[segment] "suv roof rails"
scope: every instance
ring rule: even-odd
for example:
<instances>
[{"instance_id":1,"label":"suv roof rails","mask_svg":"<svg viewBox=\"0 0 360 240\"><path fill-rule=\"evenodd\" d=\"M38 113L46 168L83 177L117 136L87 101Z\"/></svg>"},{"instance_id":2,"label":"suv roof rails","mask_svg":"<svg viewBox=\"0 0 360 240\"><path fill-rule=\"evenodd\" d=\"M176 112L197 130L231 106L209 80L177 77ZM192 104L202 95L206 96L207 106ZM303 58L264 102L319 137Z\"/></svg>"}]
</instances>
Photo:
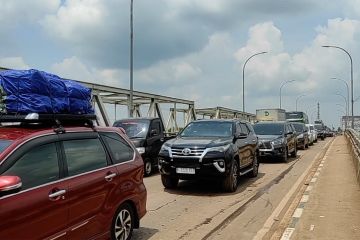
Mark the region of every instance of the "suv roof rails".
<instances>
[{"instance_id":1,"label":"suv roof rails","mask_svg":"<svg viewBox=\"0 0 360 240\"><path fill-rule=\"evenodd\" d=\"M62 129L62 126L68 125L75 126L87 126L92 128L94 127L93 120L97 119L96 115L92 114L46 114L30 113L28 114L4 114L0 115L0 123L9 123L14 122L12 123L30 124L34 123L41 124L49 124L54 126L55 128Z\"/></svg>"}]
</instances>

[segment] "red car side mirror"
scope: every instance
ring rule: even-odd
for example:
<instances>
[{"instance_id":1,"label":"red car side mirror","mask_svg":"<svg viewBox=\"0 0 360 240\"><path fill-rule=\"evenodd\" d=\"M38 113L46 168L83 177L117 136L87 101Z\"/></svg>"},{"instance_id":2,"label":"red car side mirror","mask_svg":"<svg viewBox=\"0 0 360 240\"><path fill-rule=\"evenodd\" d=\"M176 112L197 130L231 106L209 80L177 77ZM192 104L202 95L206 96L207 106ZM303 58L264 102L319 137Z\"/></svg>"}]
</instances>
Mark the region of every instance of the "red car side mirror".
<instances>
[{"instance_id":1,"label":"red car side mirror","mask_svg":"<svg viewBox=\"0 0 360 240\"><path fill-rule=\"evenodd\" d=\"M21 188L22 184L21 178L17 176L0 176L0 192L5 192Z\"/></svg>"}]
</instances>

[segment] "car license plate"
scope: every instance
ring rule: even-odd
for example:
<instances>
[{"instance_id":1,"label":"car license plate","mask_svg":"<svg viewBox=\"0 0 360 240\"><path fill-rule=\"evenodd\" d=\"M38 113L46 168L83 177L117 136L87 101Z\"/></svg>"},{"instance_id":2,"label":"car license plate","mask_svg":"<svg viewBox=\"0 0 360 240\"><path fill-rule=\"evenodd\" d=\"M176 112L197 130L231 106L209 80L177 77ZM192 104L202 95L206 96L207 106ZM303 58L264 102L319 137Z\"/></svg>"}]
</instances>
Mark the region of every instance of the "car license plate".
<instances>
[{"instance_id":1,"label":"car license plate","mask_svg":"<svg viewBox=\"0 0 360 240\"><path fill-rule=\"evenodd\" d=\"M185 174L195 174L195 169L193 168L176 168L176 173Z\"/></svg>"}]
</instances>

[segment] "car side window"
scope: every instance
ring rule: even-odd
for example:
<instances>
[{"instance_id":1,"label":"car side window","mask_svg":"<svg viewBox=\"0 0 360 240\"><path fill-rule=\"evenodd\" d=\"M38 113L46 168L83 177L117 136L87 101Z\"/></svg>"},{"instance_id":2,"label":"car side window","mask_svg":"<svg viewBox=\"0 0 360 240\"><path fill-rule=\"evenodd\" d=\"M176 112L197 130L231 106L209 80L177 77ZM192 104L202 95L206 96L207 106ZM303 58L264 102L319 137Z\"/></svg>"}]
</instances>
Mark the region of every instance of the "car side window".
<instances>
[{"instance_id":1,"label":"car side window","mask_svg":"<svg viewBox=\"0 0 360 240\"><path fill-rule=\"evenodd\" d=\"M22 190L34 187L54 181L59 180L59 170L58 157L55 143L51 143L35 147L30 150L23 155L11 166L1 175L11 175L20 177L22 181Z\"/></svg>"},{"instance_id":2,"label":"car side window","mask_svg":"<svg viewBox=\"0 0 360 240\"><path fill-rule=\"evenodd\" d=\"M161 130L160 121L155 120L155 121L152 122L150 128L150 134L151 132L151 131L155 130L157 133L157 135L160 134Z\"/></svg>"},{"instance_id":3,"label":"car side window","mask_svg":"<svg viewBox=\"0 0 360 240\"><path fill-rule=\"evenodd\" d=\"M246 123L246 125L251 133L254 133L254 130L252 126L250 125L252 124Z\"/></svg>"},{"instance_id":4,"label":"car side window","mask_svg":"<svg viewBox=\"0 0 360 240\"><path fill-rule=\"evenodd\" d=\"M105 134L101 134L104 140L107 144L111 154L111 155L115 165L116 164L128 161L133 159L134 153L134 151L125 140L115 133L103 133Z\"/></svg>"},{"instance_id":5,"label":"car side window","mask_svg":"<svg viewBox=\"0 0 360 240\"><path fill-rule=\"evenodd\" d=\"M241 132L247 135L249 134L249 130L245 124L241 123L240 126L241 124Z\"/></svg>"},{"instance_id":6,"label":"car side window","mask_svg":"<svg viewBox=\"0 0 360 240\"><path fill-rule=\"evenodd\" d=\"M71 176L102 168L107 166L107 160L106 153L100 140L97 138L95 139L68 140L63 142L64 150L68 168L68 172L69 176Z\"/></svg>"},{"instance_id":7,"label":"car side window","mask_svg":"<svg viewBox=\"0 0 360 240\"><path fill-rule=\"evenodd\" d=\"M237 122L235 126L236 126L236 133L238 134L242 133L242 130L239 122Z\"/></svg>"},{"instance_id":8,"label":"car side window","mask_svg":"<svg viewBox=\"0 0 360 240\"><path fill-rule=\"evenodd\" d=\"M291 130L294 134L296 131L296 130L294 126L294 125L291 124L290 127Z\"/></svg>"},{"instance_id":9,"label":"car side window","mask_svg":"<svg viewBox=\"0 0 360 240\"><path fill-rule=\"evenodd\" d=\"M292 125L288 124L287 127L287 133L292 132L293 132L293 130Z\"/></svg>"}]
</instances>

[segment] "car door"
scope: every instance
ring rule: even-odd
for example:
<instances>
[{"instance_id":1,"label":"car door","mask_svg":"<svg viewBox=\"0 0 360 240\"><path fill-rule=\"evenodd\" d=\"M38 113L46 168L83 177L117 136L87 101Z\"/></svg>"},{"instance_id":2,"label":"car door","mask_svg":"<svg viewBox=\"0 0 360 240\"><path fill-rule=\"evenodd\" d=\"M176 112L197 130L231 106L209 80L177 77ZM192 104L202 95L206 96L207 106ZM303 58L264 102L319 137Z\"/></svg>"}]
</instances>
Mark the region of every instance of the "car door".
<instances>
[{"instance_id":1,"label":"car door","mask_svg":"<svg viewBox=\"0 0 360 240\"><path fill-rule=\"evenodd\" d=\"M109 195L117 190L117 182L118 174L117 170L110 162L108 154L97 132L84 132L80 133L67 133L63 134L59 137L61 141L63 158L64 158L67 172L69 209L69 239L88 239L104 233L104 231L110 229L110 225L104 224L104 214L110 210L108 209L110 202Z\"/></svg>"},{"instance_id":2,"label":"car door","mask_svg":"<svg viewBox=\"0 0 360 240\"><path fill-rule=\"evenodd\" d=\"M164 135L162 127L162 125L159 119L155 119L153 120L152 120L150 125L148 134L147 145L149 152L149 154L150 158L155 159L157 158L159 152L162 145L164 141Z\"/></svg>"},{"instance_id":3,"label":"car door","mask_svg":"<svg viewBox=\"0 0 360 240\"><path fill-rule=\"evenodd\" d=\"M253 149L252 140L250 135L250 131L246 125L245 123L240 123L242 134L245 134L243 135L247 137L245 138L244 139L244 146L245 162L245 166L247 166L252 163L253 155Z\"/></svg>"},{"instance_id":4,"label":"car door","mask_svg":"<svg viewBox=\"0 0 360 240\"><path fill-rule=\"evenodd\" d=\"M235 140L234 146L238 154L240 161L240 168L242 168L246 166L247 165L246 146L246 140L243 138L239 138ZM235 136L239 136L241 135L243 130L242 129L240 123L241 122L236 122L235 125Z\"/></svg>"},{"instance_id":5,"label":"car door","mask_svg":"<svg viewBox=\"0 0 360 240\"><path fill-rule=\"evenodd\" d=\"M63 165L60 160L58 139L56 135L37 138L26 143L13 152L5 161L1 166L0 171L3 176L9 175L18 176L22 179L22 186L20 191L14 194L0 197L0 215L2 219L0 222L0 239L10 239L14 240L19 239L68 239L67 229L68 213L68 188L67 183L61 180L63 173L61 169Z\"/></svg>"},{"instance_id":6,"label":"car door","mask_svg":"<svg viewBox=\"0 0 360 240\"><path fill-rule=\"evenodd\" d=\"M287 135L288 149L289 153L293 151L296 147L296 131L294 127L290 124L286 124L287 131L286 129Z\"/></svg>"},{"instance_id":7,"label":"car door","mask_svg":"<svg viewBox=\"0 0 360 240\"><path fill-rule=\"evenodd\" d=\"M257 154L256 150L257 152L258 139L255 133L255 132L252 127L249 123L246 123L246 125L249 130L249 142L251 146L251 151L252 155L251 156L250 163L252 163L255 157L256 153Z\"/></svg>"}]
</instances>

